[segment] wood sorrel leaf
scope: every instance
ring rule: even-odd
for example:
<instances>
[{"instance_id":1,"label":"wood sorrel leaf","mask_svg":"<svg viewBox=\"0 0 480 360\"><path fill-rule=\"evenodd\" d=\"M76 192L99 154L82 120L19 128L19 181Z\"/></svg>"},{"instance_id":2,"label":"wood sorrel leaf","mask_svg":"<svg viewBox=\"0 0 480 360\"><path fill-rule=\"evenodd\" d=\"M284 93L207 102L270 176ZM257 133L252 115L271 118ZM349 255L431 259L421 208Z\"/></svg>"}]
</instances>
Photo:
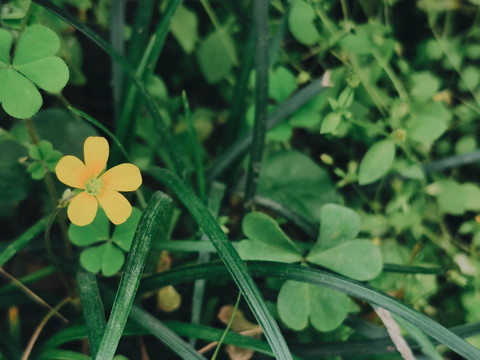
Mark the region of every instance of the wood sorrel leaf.
<instances>
[{"instance_id":1,"label":"wood sorrel leaf","mask_svg":"<svg viewBox=\"0 0 480 360\"><path fill-rule=\"evenodd\" d=\"M253 212L245 216L242 225L243 232L249 238L239 242L237 250L242 258L248 260L264 260L290 262L296 262L301 261L302 257L291 240L288 238L273 219L267 215L257 212Z\"/></svg>"},{"instance_id":2,"label":"wood sorrel leaf","mask_svg":"<svg viewBox=\"0 0 480 360\"><path fill-rule=\"evenodd\" d=\"M275 154L263 164L259 180L258 191L262 196L270 198L297 212L308 220L313 221L318 221L321 206L329 202L334 202L336 199L336 192L326 171L319 167L317 164L304 154L294 151L283 151Z\"/></svg>"},{"instance_id":3,"label":"wood sorrel leaf","mask_svg":"<svg viewBox=\"0 0 480 360\"><path fill-rule=\"evenodd\" d=\"M110 236L109 228L110 226L110 222L107 217L103 209L99 208L97 212L96 216L92 223L86 226L78 226L74 224L70 225L68 233L70 239L75 245L80 246L88 246L98 242L108 240Z\"/></svg>"},{"instance_id":4,"label":"wood sorrel leaf","mask_svg":"<svg viewBox=\"0 0 480 360\"><path fill-rule=\"evenodd\" d=\"M313 22L315 18L315 12L311 5L307 3L302 0L295 0L292 5L289 16L288 21L290 31L295 38L301 43L305 45L312 45L320 39L320 35L315 26Z\"/></svg>"},{"instance_id":5,"label":"wood sorrel leaf","mask_svg":"<svg viewBox=\"0 0 480 360\"><path fill-rule=\"evenodd\" d=\"M333 330L339 326L345 319L349 310L350 306L348 297L344 294L325 288L289 280L285 282L280 290L277 301L278 311L281 319L287 326L295 330L301 330L308 326L308 319L317 330L326 332Z\"/></svg>"},{"instance_id":6,"label":"wood sorrel leaf","mask_svg":"<svg viewBox=\"0 0 480 360\"><path fill-rule=\"evenodd\" d=\"M327 204L322 207L320 219L321 225L318 240L310 254L315 251L323 251L334 247L344 242L354 239L360 230L360 218L354 211L346 207L334 204Z\"/></svg>"},{"instance_id":7,"label":"wood sorrel leaf","mask_svg":"<svg viewBox=\"0 0 480 360\"><path fill-rule=\"evenodd\" d=\"M112 237L112 241L125 251L129 251L133 238L134 234L139 222L142 212L137 208L133 208L132 213L128 219L123 223L115 227L115 229Z\"/></svg>"},{"instance_id":8,"label":"wood sorrel leaf","mask_svg":"<svg viewBox=\"0 0 480 360\"><path fill-rule=\"evenodd\" d=\"M12 67L10 67L10 49L12 41L11 35L3 29L0 33L0 82L2 86L0 90L0 102L7 113L15 118L25 118L33 116L40 108L42 104L42 98L34 84L43 89L50 92L59 92L67 83L69 76L68 68L62 59L53 55L59 50L60 44L59 37L51 30L41 25L34 25L27 28L18 40Z\"/></svg>"},{"instance_id":9,"label":"wood sorrel leaf","mask_svg":"<svg viewBox=\"0 0 480 360\"><path fill-rule=\"evenodd\" d=\"M383 266L382 255L380 249L368 240L351 240L325 251L313 251L306 257L307 261L327 268L341 274L357 280L364 281L372 279L379 275Z\"/></svg>"}]
</instances>

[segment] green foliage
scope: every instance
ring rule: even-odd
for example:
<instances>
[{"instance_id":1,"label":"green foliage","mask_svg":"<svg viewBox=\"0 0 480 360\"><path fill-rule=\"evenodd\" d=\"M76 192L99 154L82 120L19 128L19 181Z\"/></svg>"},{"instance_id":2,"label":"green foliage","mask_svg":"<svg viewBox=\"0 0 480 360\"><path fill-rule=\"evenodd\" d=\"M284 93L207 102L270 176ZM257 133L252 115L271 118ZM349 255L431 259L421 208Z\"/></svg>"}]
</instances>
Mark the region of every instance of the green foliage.
<instances>
[{"instance_id":1,"label":"green foliage","mask_svg":"<svg viewBox=\"0 0 480 360\"><path fill-rule=\"evenodd\" d=\"M0 29L0 82L2 86L0 90L0 101L5 111L10 115L17 118L27 118L33 116L40 108L42 104L42 98L35 85L48 92L57 93L66 85L69 75L69 71L63 60L55 56L60 47L60 40L52 30L42 26L34 25L26 29L17 42L12 63L9 55L12 42L11 34L4 29Z\"/></svg>"},{"instance_id":2,"label":"green foliage","mask_svg":"<svg viewBox=\"0 0 480 360\"><path fill-rule=\"evenodd\" d=\"M408 7L400 1L289 1L199 2L166 1L114 2L107 0L9 0L0 4L0 218L3 238L0 242L1 269L16 278L52 306L64 306L66 293L75 305L49 313L31 310L37 306L11 283L0 288L4 324L1 329L0 358L87 358L78 342L88 340L92 358L122 358L116 346L122 341L122 351L136 345L134 335L152 335L162 343L165 358L204 359L210 354L200 354L193 340L218 341L224 330L200 324L217 324L217 310L230 303L240 290L245 299L238 308L260 324L266 340L257 340L229 331L224 343L243 346L265 355L287 360L314 356L380 359L400 358L370 305L386 308L403 330L411 349L430 358L479 358L479 312L480 188L477 174L480 95L478 0L466 2L421 0ZM102 208L91 225L80 227L66 223L65 209L76 192L64 191L52 173L62 153L83 158L84 139L101 134L108 138L111 150L108 167L132 161L142 170L143 186L128 199L135 207L126 223L111 228ZM167 315L172 321L162 324L161 304L170 285L190 282L178 289L183 299L180 309ZM30 355L27 345L36 325L65 314L72 325L45 326ZM207 193L216 180L226 189L213 217ZM255 106L266 114L267 128L265 139L258 132ZM122 272L122 279L96 280ZM35 283L55 271L54 279ZM257 73L266 87L256 87ZM19 306L29 317L15 315ZM185 313L197 314L187 323ZM195 281L194 291L183 291ZM173 202L158 189L176 198Z\"/></svg>"},{"instance_id":3,"label":"green foliage","mask_svg":"<svg viewBox=\"0 0 480 360\"><path fill-rule=\"evenodd\" d=\"M53 145L49 141L43 140L37 145L32 145L29 151L30 158L34 160L28 167L27 171L31 173L32 178L37 180L42 179L45 175L47 171L55 172L55 168L58 162L63 155L60 151L53 149Z\"/></svg>"},{"instance_id":4,"label":"green foliage","mask_svg":"<svg viewBox=\"0 0 480 360\"><path fill-rule=\"evenodd\" d=\"M70 225L68 234L70 239L76 246L89 247L81 252L80 257L80 262L85 269L93 273L97 273L102 271L103 275L108 276L114 275L122 268L125 258L124 253L129 251L135 231L141 216L141 211L133 207L132 214L125 223L116 226L111 236L110 233L110 222L102 209L100 207L94 220L91 224L84 226Z\"/></svg>"}]
</instances>

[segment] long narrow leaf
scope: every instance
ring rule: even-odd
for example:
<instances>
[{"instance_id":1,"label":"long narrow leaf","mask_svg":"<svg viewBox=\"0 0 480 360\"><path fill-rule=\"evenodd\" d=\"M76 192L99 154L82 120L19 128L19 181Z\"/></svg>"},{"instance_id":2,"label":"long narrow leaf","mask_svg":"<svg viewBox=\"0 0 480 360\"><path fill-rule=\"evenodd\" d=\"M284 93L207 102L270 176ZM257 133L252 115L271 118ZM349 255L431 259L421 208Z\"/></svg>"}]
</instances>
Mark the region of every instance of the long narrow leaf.
<instances>
[{"instance_id":1,"label":"long narrow leaf","mask_svg":"<svg viewBox=\"0 0 480 360\"><path fill-rule=\"evenodd\" d=\"M255 195L262 162L262 158L266 133L268 112L267 108L268 104L268 91L269 63L268 59L269 53L268 42L269 38L268 15L268 10L269 4L268 0L256 0L254 3L254 19L256 34L256 63L255 61L256 73L255 106L255 121L253 129L252 142L244 196L244 204L245 208L250 209L253 205L253 199Z\"/></svg>"},{"instance_id":2,"label":"long narrow leaf","mask_svg":"<svg viewBox=\"0 0 480 360\"><path fill-rule=\"evenodd\" d=\"M97 282L95 275L80 268L77 272L77 276L78 288L82 305L83 314L87 328L91 354L94 359L97 353L106 327L106 323L104 309Z\"/></svg>"},{"instance_id":3,"label":"long narrow leaf","mask_svg":"<svg viewBox=\"0 0 480 360\"><path fill-rule=\"evenodd\" d=\"M110 317L96 357L95 359L109 360L113 358L125 325L127 321L142 274L152 241L163 217L171 210L172 202L168 196L160 192L155 192L143 213L133 239L132 245L127 258L124 270L115 299Z\"/></svg>"},{"instance_id":4,"label":"long narrow leaf","mask_svg":"<svg viewBox=\"0 0 480 360\"><path fill-rule=\"evenodd\" d=\"M172 161L175 172L181 176L184 172L184 165L167 128L156 107L154 100L147 90L145 85L141 78L137 75L135 70L125 57L121 56L112 46L91 29L64 10L55 5L51 2L47 0L32 0L36 3L48 10L87 36L92 41L96 44L103 50L115 61L121 66L129 78L135 85L138 89L141 95L143 100L147 106L148 111L155 122L164 145Z\"/></svg>"},{"instance_id":5,"label":"long narrow leaf","mask_svg":"<svg viewBox=\"0 0 480 360\"><path fill-rule=\"evenodd\" d=\"M47 218L43 218L36 223L21 235L4 250L0 255L0 267L2 266L19 251L44 230L47 222Z\"/></svg>"},{"instance_id":6,"label":"long narrow leaf","mask_svg":"<svg viewBox=\"0 0 480 360\"><path fill-rule=\"evenodd\" d=\"M277 359L293 359L277 324L269 311L261 294L249 273L243 262L214 218L200 199L172 173L166 170L158 168L150 168L147 172L174 192L178 198L190 212L193 217L208 237L215 247L218 253L246 300L258 322L263 329L266 337Z\"/></svg>"},{"instance_id":7,"label":"long narrow leaf","mask_svg":"<svg viewBox=\"0 0 480 360\"><path fill-rule=\"evenodd\" d=\"M480 351L464 340L430 318L393 298L367 285L323 270L297 265L273 262L258 261L246 262L252 275L279 278L313 284L326 287L366 301L384 308L408 321L432 337L467 359L472 360L480 359ZM199 278L209 278L226 274L226 268L221 263L211 263L200 266L190 266L169 271L145 280L139 292L150 291L161 286L195 280Z\"/></svg>"}]
</instances>

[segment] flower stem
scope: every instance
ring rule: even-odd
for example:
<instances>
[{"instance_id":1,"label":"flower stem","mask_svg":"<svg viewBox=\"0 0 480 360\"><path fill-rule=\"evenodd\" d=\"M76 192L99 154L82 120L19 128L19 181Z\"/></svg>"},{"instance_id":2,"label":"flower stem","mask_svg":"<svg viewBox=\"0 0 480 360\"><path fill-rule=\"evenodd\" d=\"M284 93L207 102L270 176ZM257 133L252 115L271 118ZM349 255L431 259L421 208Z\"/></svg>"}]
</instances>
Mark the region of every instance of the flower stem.
<instances>
[{"instance_id":1,"label":"flower stem","mask_svg":"<svg viewBox=\"0 0 480 360\"><path fill-rule=\"evenodd\" d=\"M66 224L66 220L63 214L59 212L58 216L59 222L64 240L65 246L65 254L68 259L71 259L73 254L70 242L69 242L67 225ZM50 171L46 168L46 173L44 179L54 207L55 209L59 204L59 200L57 192ZM30 118L25 118L25 124L29 134L34 145L39 146L39 138L34 126Z\"/></svg>"}]
</instances>

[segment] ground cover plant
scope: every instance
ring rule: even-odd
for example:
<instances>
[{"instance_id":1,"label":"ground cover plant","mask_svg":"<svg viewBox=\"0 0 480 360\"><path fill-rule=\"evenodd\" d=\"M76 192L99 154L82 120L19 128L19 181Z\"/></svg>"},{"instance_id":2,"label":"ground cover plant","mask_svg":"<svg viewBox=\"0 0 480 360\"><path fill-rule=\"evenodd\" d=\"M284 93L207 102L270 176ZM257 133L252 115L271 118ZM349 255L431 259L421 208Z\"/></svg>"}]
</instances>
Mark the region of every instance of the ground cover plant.
<instances>
[{"instance_id":1,"label":"ground cover plant","mask_svg":"<svg viewBox=\"0 0 480 360\"><path fill-rule=\"evenodd\" d=\"M480 359L479 271L480 209L478 118L480 111L480 1L324 0L161 1L87 0L12 0L0 2L0 310L0 359L320 359Z\"/></svg>"}]
</instances>

